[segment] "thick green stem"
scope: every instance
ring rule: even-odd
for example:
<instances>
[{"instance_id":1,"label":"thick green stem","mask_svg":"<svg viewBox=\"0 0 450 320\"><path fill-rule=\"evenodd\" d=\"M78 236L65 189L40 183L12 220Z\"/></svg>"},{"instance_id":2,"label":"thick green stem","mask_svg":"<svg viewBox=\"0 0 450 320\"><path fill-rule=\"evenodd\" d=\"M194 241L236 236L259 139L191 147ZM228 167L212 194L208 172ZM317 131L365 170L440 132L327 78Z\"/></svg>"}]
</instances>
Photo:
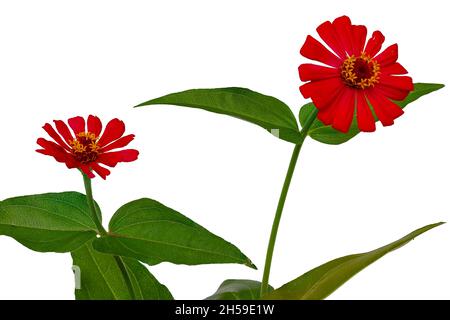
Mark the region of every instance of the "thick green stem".
<instances>
[{"instance_id":1,"label":"thick green stem","mask_svg":"<svg viewBox=\"0 0 450 320\"><path fill-rule=\"evenodd\" d=\"M92 190L91 179L84 173L82 173L83 177L84 184L86 192L86 196L92 219L94 222L100 235L105 237L108 233L104 228L100 220L100 216L98 211L97 211L93 197ZM131 299L135 300L136 298L129 274L125 266L121 257L114 255L114 258L121 272L130 295Z\"/></svg>"},{"instance_id":2,"label":"thick green stem","mask_svg":"<svg viewBox=\"0 0 450 320\"><path fill-rule=\"evenodd\" d=\"M300 138L293 151L282 189L279 199L273 223L270 236L267 250L265 263L261 287L261 297L268 293L269 285L269 279L272 260L279 226L283 210L290 185L292 178L300 152L301 148L311 126L317 115L317 110L308 117L308 118L300 134Z\"/></svg>"}]
</instances>

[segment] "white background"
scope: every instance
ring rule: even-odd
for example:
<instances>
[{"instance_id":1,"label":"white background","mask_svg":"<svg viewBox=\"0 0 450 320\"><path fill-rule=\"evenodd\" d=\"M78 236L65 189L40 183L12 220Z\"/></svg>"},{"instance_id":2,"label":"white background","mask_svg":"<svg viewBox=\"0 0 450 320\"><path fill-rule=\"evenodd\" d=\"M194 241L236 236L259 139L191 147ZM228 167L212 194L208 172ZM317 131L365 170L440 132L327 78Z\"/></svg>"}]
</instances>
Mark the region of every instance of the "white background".
<instances>
[{"instance_id":1,"label":"white background","mask_svg":"<svg viewBox=\"0 0 450 320\"><path fill-rule=\"evenodd\" d=\"M212 294L223 280L231 278L261 279L269 231L293 145L275 138L257 126L231 118L198 110L167 106L132 109L133 105L169 93L197 87L242 86L277 97L290 105L296 115L305 100L300 96L297 66L304 61L298 52L307 34L315 34L315 28L322 22L347 13L356 24L366 24L370 32L379 28L386 36L386 45L399 42L400 60L417 82L449 83L449 19L445 1L217 1L2 1L0 5L0 103L1 135L0 198L54 191L84 190L77 170L70 171L50 158L35 153L37 138L46 134L40 127L46 122L81 115L95 114L106 120L117 117L127 122L127 132L137 134L132 146L142 151L138 161L116 167L106 181L96 178L93 183L95 197L102 207L106 222L120 205L137 198L151 197L179 211L241 248L260 268L257 272L240 265L179 266L165 263L150 269L168 287L177 299L200 299ZM446 88L410 105L392 128L379 127L375 134L362 134L344 145L328 146L309 139L305 143L287 200L274 258L270 284L277 287L318 265L336 257L370 250L393 241L421 226L440 221L449 221L450 163L448 127L450 97ZM429 232L361 272L332 295L330 299L450 299L449 225L445 225ZM70 254L34 253L8 237L0 237L0 299L73 299L73 277Z\"/></svg>"}]
</instances>

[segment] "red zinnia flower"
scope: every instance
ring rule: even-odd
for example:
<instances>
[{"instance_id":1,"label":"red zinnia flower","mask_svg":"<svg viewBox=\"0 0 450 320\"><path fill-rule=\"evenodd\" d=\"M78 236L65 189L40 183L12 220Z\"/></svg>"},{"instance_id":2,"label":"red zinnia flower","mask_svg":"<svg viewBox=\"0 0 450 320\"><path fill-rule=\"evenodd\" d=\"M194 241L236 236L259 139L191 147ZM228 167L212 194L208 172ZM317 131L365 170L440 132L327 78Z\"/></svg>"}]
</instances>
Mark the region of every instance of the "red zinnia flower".
<instances>
[{"instance_id":1,"label":"red zinnia flower","mask_svg":"<svg viewBox=\"0 0 450 320\"><path fill-rule=\"evenodd\" d=\"M95 116L89 115L87 122L87 131L85 119L79 116L69 119L68 123L73 132L73 135L66 124L60 120L54 120L57 132L50 124L46 123L43 128L55 142L40 138L37 140L37 144L43 148L36 151L45 155L53 156L59 162L65 163L68 168L78 168L91 178L95 177L92 171L94 171L105 180L110 173L109 169L100 166L100 163L110 167L115 167L118 162L130 162L137 159L139 152L133 149L129 149L116 151L111 150L126 147L134 138L133 134L123 136L125 129L125 124L118 119L114 119L109 122L101 135L102 124L99 118Z\"/></svg>"},{"instance_id":2,"label":"red zinnia flower","mask_svg":"<svg viewBox=\"0 0 450 320\"><path fill-rule=\"evenodd\" d=\"M367 30L365 26L353 25L347 16L342 16L332 22L328 21L320 25L317 29L318 34L327 45L333 50L334 54L313 37L308 36L300 52L305 57L322 63L330 67L311 64L303 64L299 66L299 73L301 81L310 81L299 88L304 98L311 98L318 110L318 117L325 125L329 125L342 132L348 132L355 112L359 129L368 132L375 131L375 121L373 111L384 126L392 125L397 117L403 114L403 110L391 100L402 101L413 89L412 78L405 76L399 76L407 73L406 69L397 62L398 54L398 44L391 45L379 54L385 36L379 31L375 31L366 43Z\"/></svg>"}]
</instances>

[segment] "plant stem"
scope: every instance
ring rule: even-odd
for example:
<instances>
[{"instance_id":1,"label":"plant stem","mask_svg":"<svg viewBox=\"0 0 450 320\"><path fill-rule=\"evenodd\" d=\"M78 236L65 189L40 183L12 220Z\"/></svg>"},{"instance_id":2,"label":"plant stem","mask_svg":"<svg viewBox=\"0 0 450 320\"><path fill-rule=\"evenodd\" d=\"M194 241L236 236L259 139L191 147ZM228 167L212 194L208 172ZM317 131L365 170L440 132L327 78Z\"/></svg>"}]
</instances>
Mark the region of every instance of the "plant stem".
<instances>
[{"instance_id":1,"label":"plant stem","mask_svg":"<svg viewBox=\"0 0 450 320\"><path fill-rule=\"evenodd\" d=\"M265 263L261 287L261 297L268 293L269 285L269 279L272 260L279 226L284 206L290 185L299 155L301 148L311 126L317 115L317 110L315 110L308 118L300 133L300 138L293 151L289 165L279 199L272 227L267 250Z\"/></svg>"},{"instance_id":2,"label":"plant stem","mask_svg":"<svg viewBox=\"0 0 450 320\"><path fill-rule=\"evenodd\" d=\"M93 197L91 180L86 174L82 172L88 206L90 210L92 219L94 222L100 235L103 236L107 236L107 232L104 228L100 220L100 216L96 208ZM135 300L136 298L133 287L131 282L130 277L121 257L114 254L114 258L121 272L130 295L131 299Z\"/></svg>"},{"instance_id":3,"label":"plant stem","mask_svg":"<svg viewBox=\"0 0 450 320\"><path fill-rule=\"evenodd\" d=\"M102 236L107 235L107 231L104 228L99 218L99 215L96 209L93 197L92 190L91 179L84 173L82 173L83 177L84 184L86 192L87 203L91 213L91 217L94 222L96 226L98 231Z\"/></svg>"}]
</instances>

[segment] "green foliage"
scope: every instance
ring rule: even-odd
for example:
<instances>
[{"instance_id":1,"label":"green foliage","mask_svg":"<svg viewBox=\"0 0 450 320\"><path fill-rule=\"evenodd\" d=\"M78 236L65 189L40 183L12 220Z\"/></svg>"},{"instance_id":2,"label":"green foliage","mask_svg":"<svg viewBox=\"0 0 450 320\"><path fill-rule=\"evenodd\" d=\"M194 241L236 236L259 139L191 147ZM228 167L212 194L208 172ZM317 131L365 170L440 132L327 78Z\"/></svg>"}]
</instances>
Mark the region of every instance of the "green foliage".
<instances>
[{"instance_id":1,"label":"green foliage","mask_svg":"<svg viewBox=\"0 0 450 320\"><path fill-rule=\"evenodd\" d=\"M268 130L282 139L295 143L298 141L299 135L298 125L295 117L289 107L281 101L273 97L261 94L245 88L232 87L230 88L200 89L195 89L174 93L139 104L137 107L152 105L174 105L186 107L203 109L208 111L231 116L253 123Z\"/></svg>"},{"instance_id":2,"label":"green foliage","mask_svg":"<svg viewBox=\"0 0 450 320\"><path fill-rule=\"evenodd\" d=\"M372 251L365 253L350 255L333 260L311 270L270 293L262 298L269 299L298 300L315 300L324 299L352 277L359 272L388 253L397 249L403 246L421 234L444 223L436 223L421 228L392 243Z\"/></svg>"},{"instance_id":3,"label":"green foliage","mask_svg":"<svg viewBox=\"0 0 450 320\"><path fill-rule=\"evenodd\" d=\"M64 192L62 193L51 193L10 198L0 202L0 235L6 235L11 237L30 249L41 252L69 252L78 248L91 239L95 238L97 232L96 227L90 216L85 195L75 192Z\"/></svg>"},{"instance_id":4,"label":"green foliage","mask_svg":"<svg viewBox=\"0 0 450 320\"><path fill-rule=\"evenodd\" d=\"M168 262L191 265L215 263L238 263L253 267L252 263L238 248L207 230L178 212L152 199L139 199L124 205L115 213L109 224L109 236L94 240L94 248L99 251L137 259L151 265L157 264L161 262Z\"/></svg>"}]
</instances>

